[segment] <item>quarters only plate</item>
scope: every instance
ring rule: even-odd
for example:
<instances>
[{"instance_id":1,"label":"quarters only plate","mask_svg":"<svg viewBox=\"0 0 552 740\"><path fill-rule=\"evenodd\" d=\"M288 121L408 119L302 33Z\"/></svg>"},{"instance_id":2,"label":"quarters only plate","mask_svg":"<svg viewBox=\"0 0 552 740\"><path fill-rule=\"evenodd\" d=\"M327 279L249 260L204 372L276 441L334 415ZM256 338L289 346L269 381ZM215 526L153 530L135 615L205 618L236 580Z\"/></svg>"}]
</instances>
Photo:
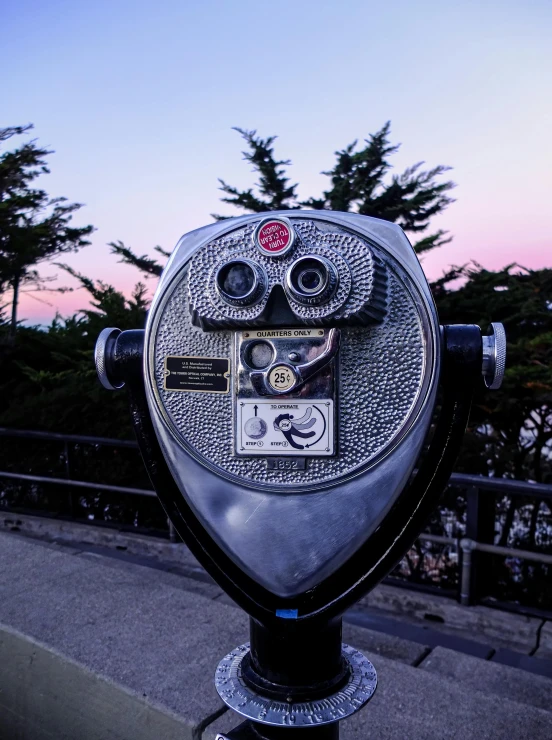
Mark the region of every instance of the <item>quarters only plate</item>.
<instances>
[{"instance_id":1,"label":"quarters only plate","mask_svg":"<svg viewBox=\"0 0 552 740\"><path fill-rule=\"evenodd\" d=\"M240 455L248 455L265 456L270 455L329 456L334 454L334 405L332 399L300 400L280 400L255 399L239 401L237 405L237 421L236 452Z\"/></svg>"}]
</instances>

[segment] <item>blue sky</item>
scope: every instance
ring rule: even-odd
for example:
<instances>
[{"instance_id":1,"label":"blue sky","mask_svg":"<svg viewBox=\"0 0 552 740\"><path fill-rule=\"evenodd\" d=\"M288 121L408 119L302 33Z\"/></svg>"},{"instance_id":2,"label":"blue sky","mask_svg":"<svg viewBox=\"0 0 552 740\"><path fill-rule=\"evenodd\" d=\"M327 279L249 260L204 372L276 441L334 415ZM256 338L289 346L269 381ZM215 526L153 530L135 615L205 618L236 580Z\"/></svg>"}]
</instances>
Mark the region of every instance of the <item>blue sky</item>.
<instances>
[{"instance_id":1,"label":"blue sky","mask_svg":"<svg viewBox=\"0 0 552 740\"><path fill-rule=\"evenodd\" d=\"M242 188L254 183L250 168L241 158L241 141L231 126L257 129L261 135L278 134L277 155L293 160L290 175L303 197L319 194L326 184L320 172L331 167L334 151L379 129L390 118L393 141L403 143L393 161L398 171L418 160L453 166L457 202L432 224L452 231L454 242L424 259L424 270L434 278L448 265L475 259L493 269L515 260L534 268L552 264L549 232L552 110L551 2L429 2L325 2L173 1L156 3L4 0L0 33L3 53L2 126L33 122L38 140L56 151L50 160L52 172L42 183L49 193L87 204L76 218L97 227L91 246L66 261L89 276L104 279L126 291L140 276L111 257L105 243L119 238L142 254L158 244L170 250L182 233L210 222L210 212L224 212L217 189L219 176ZM47 321L57 309L66 314L87 303L84 292L50 297L51 307L25 299L22 314L34 321Z\"/></svg>"}]
</instances>

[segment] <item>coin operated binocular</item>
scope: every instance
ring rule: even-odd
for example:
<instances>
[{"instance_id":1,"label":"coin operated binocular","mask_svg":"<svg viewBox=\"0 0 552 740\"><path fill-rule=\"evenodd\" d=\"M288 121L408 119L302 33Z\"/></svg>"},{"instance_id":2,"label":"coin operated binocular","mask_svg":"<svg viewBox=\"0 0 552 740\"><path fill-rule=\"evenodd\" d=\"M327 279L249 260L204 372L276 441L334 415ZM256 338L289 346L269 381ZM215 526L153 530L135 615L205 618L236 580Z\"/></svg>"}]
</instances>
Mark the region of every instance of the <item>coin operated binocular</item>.
<instances>
[{"instance_id":1,"label":"coin operated binocular","mask_svg":"<svg viewBox=\"0 0 552 740\"><path fill-rule=\"evenodd\" d=\"M218 666L214 682L223 701L247 720L227 738L278 738L292 729L308 739L338 737L337 722L361 708L376 691L376 671L363 654L341 643L341 615L394 567L415 539L447 481L467 423L472 396L479 383L498 388L505 368L505 337L502 325L493 323L488 337L475 325L440 326L427 281L403 230L388 222L353 214L301 210L236 217L189 233L180 240L159 282L145 332L105 329L96 346L97 372L105 388L129 387L133 421L143 457L155 489L177 532L212 577L251 616L250 642L233 650Z\"/></svg>"}]
</instances>

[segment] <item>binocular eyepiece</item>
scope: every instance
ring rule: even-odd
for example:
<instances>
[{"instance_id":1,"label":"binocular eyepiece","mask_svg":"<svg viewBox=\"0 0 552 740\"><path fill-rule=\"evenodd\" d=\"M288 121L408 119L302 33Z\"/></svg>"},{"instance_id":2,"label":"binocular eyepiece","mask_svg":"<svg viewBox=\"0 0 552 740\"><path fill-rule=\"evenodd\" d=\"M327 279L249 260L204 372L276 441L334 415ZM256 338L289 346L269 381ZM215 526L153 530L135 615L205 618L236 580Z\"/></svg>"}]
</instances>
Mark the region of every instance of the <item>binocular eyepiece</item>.
<instances>
[{"instance_id":1,"label":"binocular eyepiece","mask_svg":"<svg viewBox=\"0 0 552 740\"><path fill-rule=\"evenodd\" d=\"M223 301L232 306L242 307L251 306L259 302L264 296L268 287L266 275L261 267L250 260L242 259L234 259L225 263L218 268L215 276L216 288Z\"/></svg>"},{"instance_id":2,"label":"binocular eyepiece","mask_svg":"<svg viewBox=\"0 0 552 740\"><path fill-rule=\"evenodd\" d=\"M291 300L306 306L318 306L328 302L334 294L338 286L339 278L336 268L329 260L321 256L307 255L296 259L287 270L285 275L284 288ZM215 287L224 302L233 307L248 307L259 303L266 295L269 289L268 277L262 266L249 259L232 259L219 266L215 274Z\"/></svg>"},{"instance_id":3,"label":"binocular eyepiece","mask_svg":"<svg viewBox=\"0 0 552 740\"><path fill-rule=\"evenodd\" d=\"M327 303L335 293L339 279L335 266L327 258L308 255L297 259L289 268L286 274L285 285L288 294L296 301L304 305L317 306Z\"/></svg>"}]
</instances>

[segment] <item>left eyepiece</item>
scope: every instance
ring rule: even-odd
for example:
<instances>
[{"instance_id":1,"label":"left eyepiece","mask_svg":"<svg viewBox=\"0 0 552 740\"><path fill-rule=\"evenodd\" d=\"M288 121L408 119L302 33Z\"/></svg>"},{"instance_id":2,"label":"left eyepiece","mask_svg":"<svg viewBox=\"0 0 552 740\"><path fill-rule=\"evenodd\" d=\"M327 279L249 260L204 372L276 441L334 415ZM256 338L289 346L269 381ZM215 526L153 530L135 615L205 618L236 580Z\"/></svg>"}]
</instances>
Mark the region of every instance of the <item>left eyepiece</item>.
<instances>
[{"instance_id":1,"label":"left eyepiece","mask_svg":"<svg viewBox=\"0 0 552 740\"><path fill-rule=\"evenodd\" d=\"M216 273L215 278L216 289L223 300L230 305L240 307L253 305L261 300L266 291L267 279L261 267L253 262L243 259L235 259L227 262L220 266Z\"/></svg>"}]
</instances>

